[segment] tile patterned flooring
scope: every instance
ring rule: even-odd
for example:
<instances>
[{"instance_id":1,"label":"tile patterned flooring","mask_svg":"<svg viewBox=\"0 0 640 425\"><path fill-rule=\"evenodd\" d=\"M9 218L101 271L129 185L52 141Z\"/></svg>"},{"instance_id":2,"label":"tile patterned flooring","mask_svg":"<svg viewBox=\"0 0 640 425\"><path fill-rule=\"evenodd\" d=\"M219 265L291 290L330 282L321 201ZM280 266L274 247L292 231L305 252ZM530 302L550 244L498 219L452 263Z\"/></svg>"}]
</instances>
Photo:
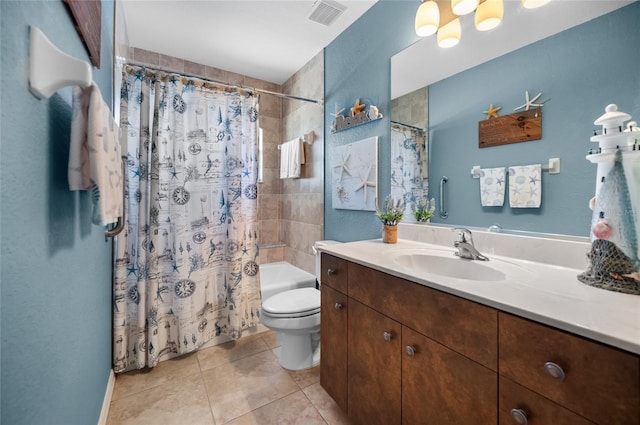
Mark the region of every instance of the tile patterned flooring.
<instances>
[{"instance_id":1,"label":"tile patterned flooring","mask_svg":"<svg viewBox=\"0 0 640 425\"><path fill-rule=\"evenodd\" d=\"M273 351L277 345L275 333L268 331L163 362L151 370L135 371L117 376L108 418L107 425L166 425L274 425L278 424L295 425L349 425L346 416L319 384L319 367L297 372L288 371L280 366Z\"/></svg>"}]
</instances>

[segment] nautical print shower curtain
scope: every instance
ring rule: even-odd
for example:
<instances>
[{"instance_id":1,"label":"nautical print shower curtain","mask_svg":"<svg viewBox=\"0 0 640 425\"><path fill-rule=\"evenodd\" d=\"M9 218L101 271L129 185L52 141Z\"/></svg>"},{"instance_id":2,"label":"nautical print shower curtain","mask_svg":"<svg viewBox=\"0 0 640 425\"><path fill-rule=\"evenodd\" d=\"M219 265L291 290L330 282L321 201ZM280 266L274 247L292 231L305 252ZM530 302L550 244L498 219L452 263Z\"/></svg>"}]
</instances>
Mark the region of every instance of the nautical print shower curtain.
<instances>
[{"instance_id":1,"label":"nautical print shower curtain","mask_svg":"<svg viewBox=\"0 0 640 425\"><path fill-rule=\"evenodd\" d=\"M129 152L125 202L126 222L125 231L117 238L114 298L114 371L121 372L137 368L152 367L162 360L195 350L216 336L225 335L237 340L244 329L256 325L261 301L258 268L257 189L257 97L243 91L219 88L172 74L151 73L135 66L124 73L121 95L121 137L124 152Z\"/></svg>"},{"instance_id":2,"label":"nautical print shower curtain","mask_svg":"<svg viewBox=\"0 0 640 425\"><path fill-rule=\"evenodd\" d=\"M425 132L421 129L398 123L393 123L391 127L391 195L396 199L404 199L407 203L404 213L405 219L412 220L413 216L411 206L421 198L428 196L428 173L427 146Z\"/></svg>"}]
</instances>

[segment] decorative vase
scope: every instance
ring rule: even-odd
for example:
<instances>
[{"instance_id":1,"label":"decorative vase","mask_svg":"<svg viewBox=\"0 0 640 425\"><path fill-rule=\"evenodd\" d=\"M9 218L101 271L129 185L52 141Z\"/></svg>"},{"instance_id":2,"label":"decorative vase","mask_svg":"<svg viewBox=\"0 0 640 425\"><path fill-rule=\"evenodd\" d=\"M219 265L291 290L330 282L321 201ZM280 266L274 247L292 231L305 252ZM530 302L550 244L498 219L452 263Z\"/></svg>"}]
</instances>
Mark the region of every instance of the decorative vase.
<instances>
[{"instance_id":1,"label":"decorative vase","mask_svg":"<svg viewBox=\"0 0 640 425\"><path fill-rule=\"evenodd\" d=\"M382 235L382 239L384 243L397 243L397 225L384 225L383 228Z\"/></svg>"}]
</instances>

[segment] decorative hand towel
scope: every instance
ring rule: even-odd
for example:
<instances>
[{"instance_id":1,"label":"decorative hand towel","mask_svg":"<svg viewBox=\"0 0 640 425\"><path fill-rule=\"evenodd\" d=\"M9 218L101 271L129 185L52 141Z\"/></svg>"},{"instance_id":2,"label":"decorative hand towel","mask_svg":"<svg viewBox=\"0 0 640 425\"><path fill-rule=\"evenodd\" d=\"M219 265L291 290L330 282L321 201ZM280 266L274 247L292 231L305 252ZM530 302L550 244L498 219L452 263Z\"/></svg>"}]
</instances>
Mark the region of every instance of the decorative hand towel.
<instances>
[{"instance_id":1,"label":"decorative hand towel","mask_svg":"<svg viewBox=\"0 0 640 425\"><path fill-rule=\"evenodd\" d=\"M280 179L293 178L299 178L301 174L301 164L305 163L304 147L300 138L296 138L281 145L280 172Z\"/></svg>"},{"instance_id":2,"label":"decorative hand towel","mask_svg":"<svg viewBox=\"0 0 640 425\"><path fill-rule=\"evenodd\" d=\"M542 188L541 173L542 169L540 164L532 164L534 165L516 166L509 167L509 202L511 208L539 208L541 203L541 194Z\"/></svg>"},{"instance_id":3,"label":"decorative hand towel","mask_svg":"<svg viewBox=\"0 0 640 425\"><path fill-rule=\"evenodd\" d=\"M105 225L116 222L122 214L123 207L122 200L122 190L123 178L122 174L120 146L117 127L109 108L103 100L98 87L94 83L86 88L75 87L73 91L72 119L68 175L70 190L89 190L93 191L94 209L93 219L94 224Z\"/></svg>"},{"instance_id":4,"label":"decorative hand towel","mask_svg":"<svg viewBox=\"0 0 640 425\"><path fill-rule=\"evenodd\" d=\"M505 167L500 167L498 168L488 168L480 170L480 184L481 206L503 206L505 194Z\"/></svg>"}]
</instances>

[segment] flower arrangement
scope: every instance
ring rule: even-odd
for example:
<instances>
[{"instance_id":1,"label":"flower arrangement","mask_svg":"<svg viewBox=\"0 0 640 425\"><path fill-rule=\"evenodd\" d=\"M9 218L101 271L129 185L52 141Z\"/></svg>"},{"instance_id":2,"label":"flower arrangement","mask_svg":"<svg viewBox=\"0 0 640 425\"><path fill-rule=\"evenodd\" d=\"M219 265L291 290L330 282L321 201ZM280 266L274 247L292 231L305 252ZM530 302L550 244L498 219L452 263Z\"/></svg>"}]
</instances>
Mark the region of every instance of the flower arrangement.
<instances>
[{"instance_id":1,"label":"flower arrangement","mask_svg":"<svg viewBox=\"0 0 640 425\"><path fill-rule=\"evenodd\" d=\"M403 217L404 210L406 206L406 201L403 199L394 200L394 198L389 194L384 201L383 209L379 209L376 211L376 215L381 221L385 226L396 226Z\"/></svg>"},{"instance_id":2,"label":"flower arrangement","mask_svg":"<svg viewBox=\"0 0 640 425\"><path fill-rule=\"evenodd\" d=\"M412 204L411 208L415 219L419 222L426 222L430 220L434 213L435 209L435 199L431 197L430 201L425 198L421 198L414 204Z\"/></svg>"}]
</instances>

